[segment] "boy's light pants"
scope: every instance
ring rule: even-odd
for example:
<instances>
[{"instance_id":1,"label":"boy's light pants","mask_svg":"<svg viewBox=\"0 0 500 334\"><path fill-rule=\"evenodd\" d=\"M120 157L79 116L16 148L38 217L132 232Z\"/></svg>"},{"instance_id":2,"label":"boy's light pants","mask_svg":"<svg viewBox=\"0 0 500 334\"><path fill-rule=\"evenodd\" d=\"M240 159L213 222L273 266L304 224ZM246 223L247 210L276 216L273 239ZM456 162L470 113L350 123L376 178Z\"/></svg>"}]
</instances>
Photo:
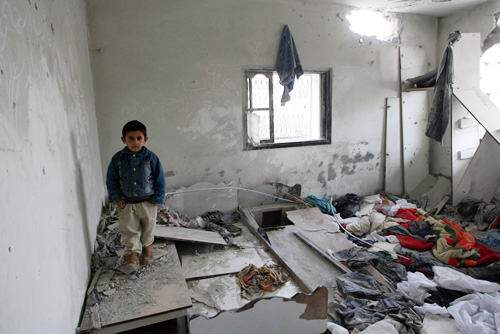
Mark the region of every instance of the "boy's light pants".
<instances>
[{"instance_id":1,"label":"boy's light pants","mask_svg":"<svg viewBox=\"0 0 500 334\"><path fill-rule=\"evenodd\" d=\"M125 255L128 255L134 252L139 254L142 253L142 248L151 245L154 240L154 229L156 224L157 212L157 204L146 202L134 204L127 203L124 209L118 209L119 230L122 236L126 248Z\"/></svg>"}]
</instances>

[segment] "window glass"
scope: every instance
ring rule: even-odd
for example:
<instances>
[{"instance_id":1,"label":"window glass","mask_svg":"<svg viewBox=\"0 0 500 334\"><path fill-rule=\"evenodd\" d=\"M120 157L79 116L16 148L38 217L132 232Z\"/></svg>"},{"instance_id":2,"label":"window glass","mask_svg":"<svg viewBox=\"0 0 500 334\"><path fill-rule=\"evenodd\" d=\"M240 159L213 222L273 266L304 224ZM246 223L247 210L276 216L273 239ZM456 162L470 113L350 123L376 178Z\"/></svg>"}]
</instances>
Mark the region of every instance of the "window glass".
<instances>
[{"instance_id":1,"label":"window glass","mask_svg":"<svg viewBox=\"0 0 500 334\"><path fill-rule=\"evenodd\" d=\"M277 73L272 71L245 71L247 86L246 126L247 130L246 143L246 149L252 149L319 144L329 144L331 136L330 131L331 125L329 72L305 72L300 78L295 80L293 89L290 93L291 100L282 106L281 99L283 92L283 87L279 82L279 77Z\"/></svg>"}]
</instances>

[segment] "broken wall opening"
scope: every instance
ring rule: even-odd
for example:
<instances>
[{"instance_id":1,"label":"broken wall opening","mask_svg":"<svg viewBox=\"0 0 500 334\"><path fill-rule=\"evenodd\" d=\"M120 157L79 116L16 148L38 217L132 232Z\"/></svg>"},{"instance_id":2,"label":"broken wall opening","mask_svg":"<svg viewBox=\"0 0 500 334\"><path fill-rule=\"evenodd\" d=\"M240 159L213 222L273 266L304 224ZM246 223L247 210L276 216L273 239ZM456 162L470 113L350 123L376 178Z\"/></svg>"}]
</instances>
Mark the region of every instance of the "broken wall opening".
<instances>
[{"instance_id":1,"label":"broken wall opening","mask_svg":"<svg viewBox=\"0 0 500 334\"><path fill-rule=\"evenodd\" d=\"M271 207L258 207L250 209L251 212L258 226L264 229L271 229L284 226L293 224L287 217L286 212L297 209L293 206L273 206Z\"/></svg>"}]
</instances>

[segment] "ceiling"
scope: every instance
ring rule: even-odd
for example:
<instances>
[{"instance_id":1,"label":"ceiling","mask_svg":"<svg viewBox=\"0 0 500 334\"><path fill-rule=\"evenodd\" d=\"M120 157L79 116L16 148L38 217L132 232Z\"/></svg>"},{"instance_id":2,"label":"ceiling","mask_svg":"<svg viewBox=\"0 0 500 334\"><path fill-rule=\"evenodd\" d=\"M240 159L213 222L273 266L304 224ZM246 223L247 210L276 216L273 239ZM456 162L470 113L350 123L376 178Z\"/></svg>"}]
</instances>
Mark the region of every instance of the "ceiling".
<instances>
[{"instance_id":1,"label":"ceiling","mask_svg":"<svg viewBox=\"0 0 500 334\"><path fill-rule=\"evenodd\" d=\"M445 16L452 14L463 9L470 8L489 1L490 0L325 0L335 4L352 6L362 9L369 9L373 10L393 12L415 14L425 15L438 17Z\"/></svg>"}]
</instances>

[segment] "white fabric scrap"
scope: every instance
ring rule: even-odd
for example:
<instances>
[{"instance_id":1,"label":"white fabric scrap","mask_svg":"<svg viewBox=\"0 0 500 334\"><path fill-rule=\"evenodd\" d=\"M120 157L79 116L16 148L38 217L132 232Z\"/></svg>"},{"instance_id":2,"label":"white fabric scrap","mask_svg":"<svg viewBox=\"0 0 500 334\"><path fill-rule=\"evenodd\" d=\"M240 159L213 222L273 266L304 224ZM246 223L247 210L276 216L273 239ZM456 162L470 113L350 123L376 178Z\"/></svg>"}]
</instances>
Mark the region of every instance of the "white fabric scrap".
<instances>
[{"instance_id":1,"label":"white fabric scrap","mask_svg":"<svg viewBox=\"0 0 500 334\"><path fill-rule=\"evenodd\" d=\"M394 217L397 212L400 208L407 209L416 209L417 207L416 205L408 202L404 199L400 199L398 200L397 200L395 205L392 206L388 213L388 215Z\"/></svg>"},{"instance_id":2,"label":"white fabric scrap","mask_svg":"<svg viewBox=\"0 0 500 334\"><path fill-rule=\"evenodd\" d=\"M495 292L488 294L470 294L457 299L448 306L448 312L454 317L456 326L464 333L469 334L500 334L500 293Z\"/></svg>"},{"instance_id":3,"label":"white fabric scrap","mask_svg":"<svg viewBox=\"0 0 500 334\"><path fill-rule=\"evenodd\" d=\"M434 280L439 286L447 289L460 291L469 293L472 292L489 293L496 292L500 290L500 285L489 281L476 279L470 276L448 267L437 266L433 266L433 271L435 275Z\"/></svg>"},{"instance_id":4,"label":"white fabric scrap","mask_svg":"<svg viewBox=\"0 0 500 334\"><path fill-rule=\"evenodd\" d=\"M327 330L332 334L349 334L349 331L345 328L339 325L332 322L327 322Z\"/></svg>"},{"instance_id":5,"label":"white fabric scrap","mask_svg":"<svg viewBox=\"0 0 500 334\"><path fill-rule=\"evenodd\" d=\"M411 273L413 272L408 272L408 277L407 281L403 281L397 284L397 290L406 297L410 299L415 301L419 305L423 305L425 299L431 295L427 290L437 290L437 284L429 279L423 274L420 272Z\"/></svg>"},{"instance_id":6,"label":"white fabric scrap","mask_svg":"<svg viewBox=\"0 0 500 334\"><path fill-rule=\"evenodd\" d=\"M419 313L423 315L427 314L431 314L443 316L448 317L450 316L448 311L445 307L441 306L436 303L431 304L427 303L425 303L421 306L414 306L414 309L418 311Z\"/></svg>"}]
</instances>

